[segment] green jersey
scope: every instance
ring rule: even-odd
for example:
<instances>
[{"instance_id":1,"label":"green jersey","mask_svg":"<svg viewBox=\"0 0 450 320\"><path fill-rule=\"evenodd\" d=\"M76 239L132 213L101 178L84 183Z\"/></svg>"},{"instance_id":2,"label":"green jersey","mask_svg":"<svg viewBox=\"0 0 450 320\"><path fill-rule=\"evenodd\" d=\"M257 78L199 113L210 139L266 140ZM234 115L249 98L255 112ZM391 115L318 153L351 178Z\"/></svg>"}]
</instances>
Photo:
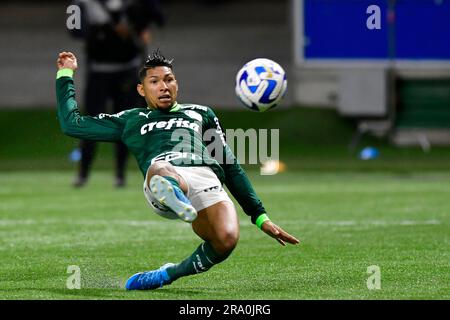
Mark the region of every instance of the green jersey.
<instances>
[{"instance_id":1,"label":"green jersey","mask_svg":"<svg viewBox=\"0 0 450 320\"><path fill-rule=\"evenodd\" d=\"M137 160L138 165L144 177L151 164L159 160L167 161L176 166L208 166L213 170L221 182L226 185L229 190L241 206L246 214L250 216L253 223L265 210L260 200L257 196L248 178L225 141L224 135L218 119L214 113L209 107L191 104L181 104L175 103L170 110L166 111L157 109L133 108L114 114L100 114L94 117L80 115L75 98L75 87L72 77L66 75L56 78L57 114L63 133L69 136L85 140L106 141L111 142L122 141Z\"/></svg>"}]
</instances>

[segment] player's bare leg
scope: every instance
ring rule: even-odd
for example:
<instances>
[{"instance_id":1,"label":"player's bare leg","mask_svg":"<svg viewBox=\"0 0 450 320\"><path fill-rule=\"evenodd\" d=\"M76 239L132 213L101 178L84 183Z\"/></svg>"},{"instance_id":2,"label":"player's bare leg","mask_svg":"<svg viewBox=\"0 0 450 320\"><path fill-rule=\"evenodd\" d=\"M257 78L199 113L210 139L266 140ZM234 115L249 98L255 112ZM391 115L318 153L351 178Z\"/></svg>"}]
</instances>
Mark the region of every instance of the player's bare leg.
<instances>
[{"instance_id":1,"label":"player's bare leg","mask_svg":"<svg viewBox=\"0 0 450 320\"><path fill-rule=\"evenodd\" d=\"M205 241L209 242L216 252L223 257L227 257L233 250L237 244L239 237L239 224L238 219L234 205L230 202L222 201L200 211L196 220L192 224L192 228L197 235Z\"/></svg>"}]
</instances>

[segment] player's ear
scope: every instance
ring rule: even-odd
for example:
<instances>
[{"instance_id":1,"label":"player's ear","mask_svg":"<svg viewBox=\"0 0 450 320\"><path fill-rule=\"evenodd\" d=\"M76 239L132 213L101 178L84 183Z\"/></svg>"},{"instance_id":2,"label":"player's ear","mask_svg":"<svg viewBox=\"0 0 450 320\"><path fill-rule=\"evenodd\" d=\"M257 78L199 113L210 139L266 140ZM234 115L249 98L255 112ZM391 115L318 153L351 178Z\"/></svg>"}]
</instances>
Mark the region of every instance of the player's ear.
<instances>
[{"instance_id":1,"label":"player's ear","mask_svg":"<svg viewBox=\"0 0 450 320\"><path fill-rule=\"evenodd\" d=\"M138 85L137 83L137 91L140 96L145 97L145 94L143 86L140 82Z\"/></svg>"}]
</instances>

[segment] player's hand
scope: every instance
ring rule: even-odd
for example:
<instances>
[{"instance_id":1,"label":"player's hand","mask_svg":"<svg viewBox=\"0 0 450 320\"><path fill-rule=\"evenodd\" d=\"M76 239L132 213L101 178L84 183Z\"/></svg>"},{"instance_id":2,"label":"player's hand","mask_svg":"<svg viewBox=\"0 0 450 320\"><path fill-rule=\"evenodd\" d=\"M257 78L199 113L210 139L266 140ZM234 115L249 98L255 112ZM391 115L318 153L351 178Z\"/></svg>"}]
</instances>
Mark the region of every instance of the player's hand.
<instances>
[{"instance_id":1,"label":"player's hand","mask_svg":"<svg viewBox=\"0 0 450 320\"><path fill-rule=\"evenodd\" d=\"M57 64L58 70L64 69L69 68L67 69L72 69L74 72L77 68L77 59L75 55L73 53L69 52L60 52L57 60Z\"/></svg>"},{"instance_id":2,"label":"player's hand","mask_svg":"<svg viewBox=\"0 0 450 320\"><path fill-rule=\"evenodd\" d=\"M293 244L298 244L300 241L296 238L288 233L278 226L269 220L268 220L263 223L261 227L264 232L273 238L277 240L280 244L284 246L288 243Z\"/></svg>"}]
</instances>

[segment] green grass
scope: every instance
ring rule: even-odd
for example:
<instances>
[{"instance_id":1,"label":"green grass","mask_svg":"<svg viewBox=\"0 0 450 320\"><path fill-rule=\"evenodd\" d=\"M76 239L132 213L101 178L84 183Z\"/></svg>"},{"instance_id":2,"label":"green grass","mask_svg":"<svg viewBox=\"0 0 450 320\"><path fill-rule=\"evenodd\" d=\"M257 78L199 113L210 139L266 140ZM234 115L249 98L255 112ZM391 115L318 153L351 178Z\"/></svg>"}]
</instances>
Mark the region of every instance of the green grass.
<instances>
[{"instance_id":1,"label":"green grass","mask_svg":"<svg viewBox=\"0 0 450 320\"><path fill-rule=\"evenodd\" d=\"M134 160L130 158L128 188L116 191L112 186L112 144L101 144L93 168L92 180L84 190L73 190L70 186L76 165L68 160L68 154L77 144L77 140L64 136L60 131L54 110L10 110L0 112L0 295L0 299L287 299L449 299L450 239L450 148L432 146L431 153L424 153L418 148L399 148L389 145L385 140L364 136L357 150L349 151L348 145L355 130L355 122L340 117L332 110L294 108L274 110L266 113L217 111L225 128L280 128L280 159L287 163L288 171L275 176L260 176L255 173L256 165L249 166L252 182L274 221L302 240L299 246L282 247L249 223L249 218L239 210L241 237L238 246L229 259L204 274L180 279L171 285L152 292L127 292L122 289L124 281L134 272L156 268L168 261L177 262L189 255L200 242L188 225L179 221L164 220L150 211L141 190L142 179ZM66 289L67 267L76 264L81 270L82 290ZM367 290L367 268L375 264L381 268L381 290ZM368 144L380 149L380 157L370 161L359 161L357 152Z\"/></svg>"},{"instance_id":2,"label":"green grass","mask_svg":"<svg viewBox=\"0 0 450 320\"><path fill-rule=\"evenodd\" d=\"M200 242L186 223L162 219L149 210L141 190L142 177L134 170L129 171L129 186L123 190L114 190L111 171L95 171L88 187L75 191L69 186L74 174L69 171L24 171L0 172L0 299L289 299L450 299L449 285L450 173L444 172L410 173L304 172L290 171L274 176L250 175L255 187L274 221L302 240L301 245L283 247L250 224L247 216L240 211L241 235L239 244L229 259L204 274L183 278L164 288L147 292L126 292L122 286L127 277L138 271L155 268L168 261L177 262L189 255ZM82 290L70 290L66 287L68 265L80 266ZM381 268L381 290L367 290L367 266L376 265Z\"/></svg>"}]
</instances>

